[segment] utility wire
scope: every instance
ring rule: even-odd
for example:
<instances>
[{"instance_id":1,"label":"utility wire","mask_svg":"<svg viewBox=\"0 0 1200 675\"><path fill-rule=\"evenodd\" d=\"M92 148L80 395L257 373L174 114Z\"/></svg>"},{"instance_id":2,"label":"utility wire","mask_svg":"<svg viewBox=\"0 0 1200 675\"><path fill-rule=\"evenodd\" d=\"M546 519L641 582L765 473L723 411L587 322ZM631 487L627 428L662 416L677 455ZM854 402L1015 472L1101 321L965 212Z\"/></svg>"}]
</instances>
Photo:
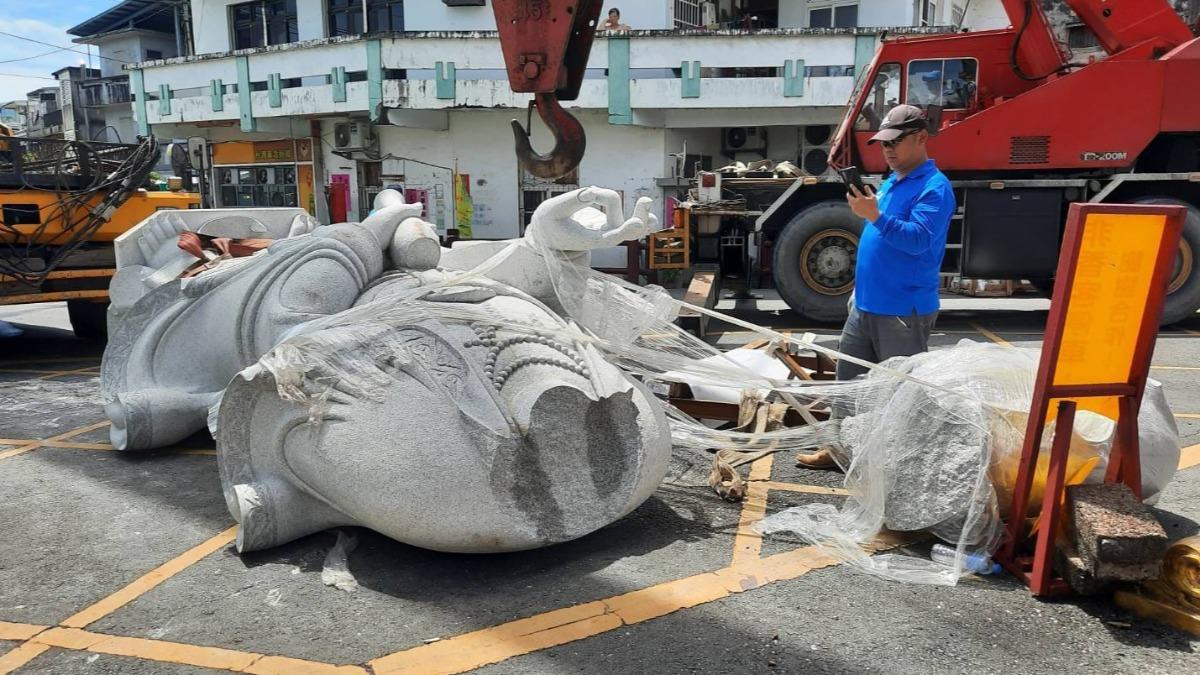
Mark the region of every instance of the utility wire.
<instances>
[{"instance_id":1,"label":"utility wire","mask_svg":"<svg viewBox=\"0 0 1200 675\"><path fill-rule=\"evenodd\" d=\"M58 81L57 78L46 76L31 75L14 73L0 73L0 76L7 77L12 77L34 79L40 79L47 80Z\"/></svg>"},{"instance_id":2,"label":"utility wire","mask_svg":"<svg viewBox=\"0 0 1200 675\"><path fill-rule=\"evenodd\" d=\"M58 48L47 52L32 56L13 59L0 60L0 64L31 60L51 55L57 53L66 49L67 48Z\"/></svg>"},{"instance_id":3,"label":"utility wire","mask_svg":"<svg viewBox=\"0 0 1200 675\"><path fill-rule=\"evenodd\" d=\"M89 52L82 51L74 48L57 45L3 31L0 31L0 35L3 35L59 49L60 50L70 51L81 54L92 56ZM105 56L98 56L102 59L114 61L125 64L130 64L132 62Z\"/></svg>"}]
</instances>

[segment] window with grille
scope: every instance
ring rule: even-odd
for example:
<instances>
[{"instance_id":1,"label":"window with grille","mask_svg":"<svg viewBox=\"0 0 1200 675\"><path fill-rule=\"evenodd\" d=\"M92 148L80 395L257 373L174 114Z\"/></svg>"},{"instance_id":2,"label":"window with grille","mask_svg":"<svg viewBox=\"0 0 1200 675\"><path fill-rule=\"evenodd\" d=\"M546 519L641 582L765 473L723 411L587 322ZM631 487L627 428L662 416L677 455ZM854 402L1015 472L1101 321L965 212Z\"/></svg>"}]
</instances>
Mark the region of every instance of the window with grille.
<instances>
[{"instance_id":1,"label":"window with grille","mask_svg":"<svg viewBox=\"0 0 1200 675\"><path fill-rule=\"evenodd\" d=\"M241 49L261 47L265 45L265 27L263 21L263 8L261 2L251 2L231 6L230 10L232 16L234 44L234 49Z\"/></svg>"},{"instance_id":2,"label":"window with grille","mask_svg":"<svg viewBox=\"0 0 1200 675\"><path fill-rule=\"evenodd\" d=\"M404 31L404 0L328 0L329 32L331 37L361 34L367 32Z\"/></svg>"},{"instance_id":3,"label":"window with grille","mask_svg":"<svg viewBox=\"0 0 1200 675\"><path fill-rule=\"evenodd\" d=\"M674 0L674 26L678 29L687 29L696 28L701 25L702 17L701 0Z\"/></svg>"},{"instance_id":4,"label":"window with grille","mask_svg":"<svg viewBox=\"0 0 1200 675\"><path fill-rule=\"evenodd\" d=\"M130 102L130 90L128 82L115 82L108 85L108 94L110 103Z\"/></svg>"},{"instance_id":5,"label":"window with grille","mask_svg":"<svg viewBox=\"0 0 1200 675\"><path fill-rule=\"evenodd\" d=\"M298 205L297 173L294 165L265 166L253 165L254 166L220 167L216 169L221 206L226 207L293 207Z\"/></svg>"},{"instance_id":6,"label":"window with grille","mask_svg":"<svg viewBox=\"0 0 1200 675\"><path fill-rule=\"evenodd\" d=\"M234 49L243 49L288 43L298 41L298 26L296 0L257 0L253 2L241 3L230 7Z\"/></svg>"},{"instance_id":7,"label":"window with grille","mask_svg":"<svg viewBox=\"0 0 1200 675\"><path fill-rule=\"evenodd\" d=\"M951 9L953 25L960 28L963 24L965 19L965 9L961 6L952 4Z\"/></svg>"},{"instance_id":8,"label":"window with grille","mask_svg":"<svg viewBox=\"0 0 1200 675\"><path fill-rule=\"evenodd\" d=\"M284 44L298 41L298 24L296 4L296 0L266 0L264 4L267 40L268 45Z\"/></svg>"},{"instance_id":9,"label":"window with grille","mask_svg":"<svg viewBox=\"0 0 1200 675\"><path fill-rule=\"evenodd\" d=\"M937 25L937 12L938 4L936 0L917 0L918 13L918 25L926 27Z\"/></svg>"},{"instance_id":10,"label":"window with grille","mask_svg":"<svg viewBox=\"0 0 1200 675\"><path fill-rule=\"evenodd\" d=\"M94 86L88 86L83 88L84 100L84 104L90 106L95 106L102 105L104 102L103 98L102 85L96 85Z\"/></svg>"},{"instance_id":11,"label":"window with grille","mask_svg":"<svg viewBox=\"0 0 1200 675\"><path fill-rule=\"evenodd\" d=\"M859 6L857 2L837 4L823 7L814 7L809 10L809 28L852 28L858 26L858 12Z\"/></svg>"},{"instance_id":12,"label":"window with grille","mask_svg":"<svg viewBox=\"0 0 1200 675\"><path fill-rule=\"evenodd\" d=\"M521 234L524 235L526 229L531 222L533 213L542 202L578 188L579 180L578 167L567 175L551 181L537 178L522 169L518 196L521 221Z\"/></svg>"},{"instance_id":13,"label":"window with grille","mask_svg":"<svg viewBox=\"0 0 1200 675\"><path fill-rule=\"evenodd\" d=\"M362 0L329 0L328 4L330 37L362 34L364 31L364 8Z\"/></svg>"},{"instance_id":14,"label":"window with grille","mask_svg":"<svg viewBox=\"0 0 1200 675\"><path fill-rule=\"evenodd\" d=\"M367 26L369 31L404 31L404 0L367 0Z\"/></svg>"}]
</instances>

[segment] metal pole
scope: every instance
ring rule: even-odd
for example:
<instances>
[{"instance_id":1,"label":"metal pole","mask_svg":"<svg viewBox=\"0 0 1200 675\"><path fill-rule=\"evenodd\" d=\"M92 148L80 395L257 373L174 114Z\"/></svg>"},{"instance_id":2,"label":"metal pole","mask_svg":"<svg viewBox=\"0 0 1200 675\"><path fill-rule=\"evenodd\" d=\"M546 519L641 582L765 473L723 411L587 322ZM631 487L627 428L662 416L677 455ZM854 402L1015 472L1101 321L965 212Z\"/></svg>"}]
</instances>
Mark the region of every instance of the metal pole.
<instances>
[{"instance_id":1,"label":"metal pole","mask_svg":"<svg viewBox=\"0 0 1200 675\"><path fill-rule=\"evenodd\" d=\"M176 56L185 56L182 41L182 32L180 19L179 6L178 4L173 4L173 12L175 36L176 48Z\"/></svg>"}]
</instances>

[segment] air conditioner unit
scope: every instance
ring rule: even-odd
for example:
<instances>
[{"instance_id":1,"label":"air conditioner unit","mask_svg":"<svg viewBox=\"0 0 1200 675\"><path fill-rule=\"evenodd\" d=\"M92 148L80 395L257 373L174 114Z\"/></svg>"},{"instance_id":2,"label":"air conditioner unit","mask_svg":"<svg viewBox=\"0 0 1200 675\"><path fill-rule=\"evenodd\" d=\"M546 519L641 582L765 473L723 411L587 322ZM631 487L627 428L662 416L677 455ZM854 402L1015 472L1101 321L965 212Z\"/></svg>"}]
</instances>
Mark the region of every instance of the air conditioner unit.
<instances>
[{"instance_id":1,"label":"air conditioner unit","mask_svg":"<svg viewBox=\"0 0 1200 675\"><path fill-rule=\"evenodd\" d=\"M701 7L701 26L712 29L718 28L718 15L717 6L715 2L708 1L703 3Z\"/></svg>"},{"instance_id":2,"label":"air conditioner unit","mask_svg":"<svg viewBox=\"0 0 1200 675\"><path fill-rule=\"evenodd\" d=\"M364 121L358 122L342 122L334 125L334 149L345 151L366 150L377 148L378 138L371 124Z\"/></svg>"},{"instance_id":3,"label":"air conditioner unit","mask_svg":"<svg viewBox=\"0 0 1200 675\"><path fill-rule=\"evenodd\" d=\"M734 127L724 129L722 133L722 147L724 154L732 157L739 153L756 152L765 155L767 148L767 130L762 127Z\"/></svg>"},{"instance_id":4,"label":"air conditioner unit","mask_svg":"<svg viewBox=\"0 0 1200 675\"><path fill-rule=\"evenodd\" d=\"M804 171L813 176L829 175L835 172L829 165L829 158L830 146L836 130L835 125L818 125L805 125L800 130L799 164Z\"/></svg>"}]
</instances>

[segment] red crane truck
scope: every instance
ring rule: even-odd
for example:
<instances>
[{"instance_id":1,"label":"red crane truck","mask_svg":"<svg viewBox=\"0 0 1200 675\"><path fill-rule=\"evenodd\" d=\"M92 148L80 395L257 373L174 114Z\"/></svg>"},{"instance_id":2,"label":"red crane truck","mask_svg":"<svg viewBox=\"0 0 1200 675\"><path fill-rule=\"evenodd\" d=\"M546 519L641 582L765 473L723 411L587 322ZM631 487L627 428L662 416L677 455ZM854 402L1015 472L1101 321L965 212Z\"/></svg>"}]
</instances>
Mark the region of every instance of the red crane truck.
<instances>
[{"instance_id":1,"label":"red crane truck","mask_svg":"<svg viewBox=\"0 0 1200 675\"><path fill-rule=\"evenodd\" d=\"M1027 279L1042 287L1052 283L1066 211L1070 202L1170 203L1187 205L1189 211L1161 322L1172 323L1193 316L1200 307L1200 39L1165 0L1066 0L1106 53L1103 58L1075 64L1056 39L1037 0L1002 0L1012 25L1002 30L885 39L857 84L830 151L830 163L836 167L857 166L867 177L887 171L881 151L866 143L889 108L903 102L927 108L936 127L929 151L954 184L960 208L952 226L942 271L979 279ZM772 243L774 280L783 299L794 309L819 321L845 318L847 296L852 290L857 242L864 223L849 212L840 182L810 179L796 181L757 219L756 228Z\"/></svg>"}]
</instances>

